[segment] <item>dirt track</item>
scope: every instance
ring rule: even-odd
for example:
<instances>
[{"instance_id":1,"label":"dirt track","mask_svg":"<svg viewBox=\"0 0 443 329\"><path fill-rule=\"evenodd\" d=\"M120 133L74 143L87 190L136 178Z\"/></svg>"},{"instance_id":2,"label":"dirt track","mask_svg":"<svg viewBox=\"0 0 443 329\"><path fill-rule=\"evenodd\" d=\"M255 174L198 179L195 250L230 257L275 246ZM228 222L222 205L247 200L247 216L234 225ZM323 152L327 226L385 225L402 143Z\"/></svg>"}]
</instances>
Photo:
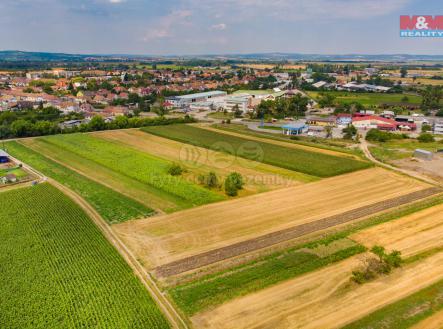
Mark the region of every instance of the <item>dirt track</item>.
<instances>
[{"instance_id":1,"label":"dirt track","mask_svg":"<svg viewBox=\"0 0 443 329\"><path fill-rule=\"evenodd\" d=\"M47 178L35 169L20 161L23 167L30 171L38 177L39 177L39 181L50 183L65 194L84 210L87 215L91 218L106 238L116 249L129 265L145 287L169 321L173 328L187 328L188 326L170 303L164 296L154 281L141 265L128 248L124 245L94 208L80 196L65 186L50 178ZM12 158L16 161L20 160Z\"/></svg>"},{"instance_id":2,"label":"dirt track","mask_svg":"<svg viewBox=\"0 0 443 329\"><path fill-rule=\"evenodd\" d=\"M380 278L372 282L350 289L344 287L349 281L351 272L358 263L358 256L325 268L285 282L250 295L233 300L213 310L201 313L193 317L192 321L196 328L238 329L245 328L297 328L312 329L339 328L393 302L397 301L438 281L443 277L443 252L420 262L395 271L389 276Z\"/></svg>"},{"instance_id":3,"label":"dirt track","mask_svg":"<svg viewBox=\"0 0 443 329\"><path fill-rule=\"evenodd\" d=\"M401 251L403 256L407 257L430 249L443 246L443 205L432 207L391 222L369 228L356 233L350 236L350 238L368 247L379 245L383 246L389 250L397 250Z\"/></svg>"},{"instance_id":4,"label":"dirt track","mask_svg":"<svg viewBox=\"0 0 443 329\"><path fill-rule=\"evenodd\" d=\"M82 198L80 196L63 185L49 178L48 182L55 186L69 197L80 206L95 223L100 230L107 239L116 249L129 265L145 287L149 291L150 295L155 301L166 317L174 328L187 328L187 325L171 304L163 295L161 291L156 284L133 255L119 239L97 212Z\"/></svg>"},{"instance_id":5,"label":"dirt track","mask_svg":"<svg viewBox=\"0 0 443 329\"><path fill-rule=\"evenodd\" d=\"M422 191L415 192L396 198L379 202L374 204L329 217L276 232L271 233L257 238L245 241L184 259L158 267L156 270L157 276L164 277L179 274L191 270L233 257L270 246L321 230L374 214L378 212L409 203L441 192L439 188L430 188Z\"/></svg>"},{"instance_id":6,"label":"dirt track","mask_svg":"<svg viewBox=\"0 0 443 329\"><path fill-rule=\"evenodd\" d=\"M330 178L296 187L287 188L234 200L208 205L146 220L132 221L112 226L113 228L149 269L155 267L259 237L347 212L428 188L428 185L380 168L375 168Z\"/></svg>"}]
</instances>

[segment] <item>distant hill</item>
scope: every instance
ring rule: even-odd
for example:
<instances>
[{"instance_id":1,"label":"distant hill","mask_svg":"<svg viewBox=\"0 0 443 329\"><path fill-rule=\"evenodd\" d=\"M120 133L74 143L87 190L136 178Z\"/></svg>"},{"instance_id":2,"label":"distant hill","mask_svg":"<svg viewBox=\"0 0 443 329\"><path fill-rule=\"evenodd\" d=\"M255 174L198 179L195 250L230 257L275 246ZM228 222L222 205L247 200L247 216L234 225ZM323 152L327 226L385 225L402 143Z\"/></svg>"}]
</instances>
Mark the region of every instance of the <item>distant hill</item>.
<instances>
[{"instance_id":1,"label":"distant hill","mask_svg":"<svg viewBox=\"0 0 443 329\"><path fill-rule=\"evenodd\" d=\"M34 52L13 51L0 51L0 60L5 61L46 61L44 62L51 61L81 61L90 56L86 55L78 55L59 53Z\"/></svg>"},{"instance_id":2,"label":"distant hill","mask_svg":"<svg viewBox=\"0 0 443 329\"><path fill-rule=\"evenodd\" d=\"M310 54L288 53L261 53L239 54L214 54L200 55L152 56L147 55L105 54L100 55L94 54L87 55L83 54L52 53L46 52L30 52L11 50L0 51L0 61L5 62L71 62L94 61L118 61L151 60L182 60L186 59L225 60L234 60L253 61L257 60L270 61L285 61L289 60L308 61L330 61L334 62L347 61L372 61L395 62L422 61L443 61L443 55L424 55L402 54L382 54L378 55L350 54L339 55L335 54Z\"/></svg>"}]
</instances>

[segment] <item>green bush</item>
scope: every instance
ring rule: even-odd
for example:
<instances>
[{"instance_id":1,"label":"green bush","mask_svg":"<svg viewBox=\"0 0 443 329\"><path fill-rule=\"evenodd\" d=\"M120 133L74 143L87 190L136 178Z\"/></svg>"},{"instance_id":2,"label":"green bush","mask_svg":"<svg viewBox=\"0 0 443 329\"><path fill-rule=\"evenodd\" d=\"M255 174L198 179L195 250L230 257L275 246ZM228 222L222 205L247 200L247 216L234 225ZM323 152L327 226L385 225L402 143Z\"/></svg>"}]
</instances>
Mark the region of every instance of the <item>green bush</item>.
<instances>
[{"instance_id":1,"label":"green bush","mask_svg":"<svg viewBox=\"0 0 443 329\"><path fill-rule=\"evenodd\" d=\"M371 141L382 142L386 142L390 140L399 139L403 139L407 138L407 135L403 134L399 134L383 131L381 131L377 129L370 129L367 134L366 136L366 140Z\"/></svg>"},{"instance_id":2,"label":"green bush","mask_svg":"<svg viewBox=\"0 0 443 329\"><path fill-rule=\"evenodd\" d=\"M435 140L432 134L427 133L423 133L417 138L419 142L424 143L434 142Z\"/></svg>"},{"instance_id":3,"label":"green bush","mask_svg":"<svg viewBox=\"0 0 443 329\"><path fill-rule=\"evenodd\" d=\"M230 174L226 177L233 181L234 184L237 189L242 189L244 185L243 177L239 173L235 172L234 172Z\"/></svg>"},{"instance_id":4,"label":"green bush","mask_svg":"<svg viewBox=\"0 0 443 329\"><path fill-rule=\"evenodd\" d=\"M353 271L352 274L351 280L359 284L365 283L374 279L380 275L385 275L389 274L392 270L392 268L396 268L401 266L402 260L400 251L393 251L389 254L387 254L384 247L380 246L374 246L371 250L372 253L378 257L378 259L372 258L367 259L362 269Z\"/></svg>"},{"instance_id":5,"label":"green bush","mask_svg":"<svg viewBox=\"0 0 443 329\"><path fill-rule=\"evenodd\" d=\"M215 188L219 187L219 182L216 173L211 171L211 172L208 173L208 175L200 175L198 178L200 184L203 185L208 188Z\"/></svg>"},{"instance_id":6,"label":"green bush","mask_svg":"<svg viewBox=\"0 0 443 329\"><path fill-rule=\"evenodd\" d=\"M424 133L428 132L432 130L432 127L431 126L427 124L423 124L422 127L422 132Z\"/></svg>"},{"instance_id":7,"label":"green bush","mask_svg":"<svg viewBox=\"0 0 443 329\"><path fill-rule=\"evenodd\" d=\"M243 179L243 178L240 173L233 172L228 175L225 180L224 186L225 190L225 193L229 196L235 196L238 194L238 190L242 189L244 184Z\"/></svg>"},{"instance_id":8,"label":"green bush","mask_svg":"<svg viewBox=\"0 0 443 329\"><path fill-rule=\"evenodd\" d=\"M228 177L229 178L226 178L224 186L225 190L225 193L229 196L237 196L238 194L238 189L236 186L234 181Z\"/></svg>"},{"instance_id":9,"label":"green bush","mask_svg":"<svg viewBox=\"0 0 443 329\"><path fill-rule=\"evenodd\" d=\"M178 176L182 175L185 170L184 168L183 168L179 165L175 163L173 163L168 169L168 174L169 174L173 176Z\"/></svg>"}]
</instances>

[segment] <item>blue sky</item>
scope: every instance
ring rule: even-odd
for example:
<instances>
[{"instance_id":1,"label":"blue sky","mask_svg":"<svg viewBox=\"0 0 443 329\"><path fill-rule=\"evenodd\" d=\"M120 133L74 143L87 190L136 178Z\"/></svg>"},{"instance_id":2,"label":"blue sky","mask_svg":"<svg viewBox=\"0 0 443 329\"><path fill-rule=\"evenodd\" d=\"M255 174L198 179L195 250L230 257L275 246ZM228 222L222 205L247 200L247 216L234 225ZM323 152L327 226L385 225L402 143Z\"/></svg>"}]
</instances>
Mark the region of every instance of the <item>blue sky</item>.
<instances>
[{"instance_id":1,"label":"blue sky","mask_svg":"<svg viewBox=\"0 0 443 329\"><path fill-rule=\"evenodd\" d=\"M399 37L399 16L403 14L418 15L443 15L443 3L439 0L222 0L0 0L0 49L5 50L22 50L79 53L148 54L213 54L267 52L290 52L332 54L360 53L373 54L388 53L443 54L443 38L427 39L408 39Z\"/></svg>"}]
</instances>

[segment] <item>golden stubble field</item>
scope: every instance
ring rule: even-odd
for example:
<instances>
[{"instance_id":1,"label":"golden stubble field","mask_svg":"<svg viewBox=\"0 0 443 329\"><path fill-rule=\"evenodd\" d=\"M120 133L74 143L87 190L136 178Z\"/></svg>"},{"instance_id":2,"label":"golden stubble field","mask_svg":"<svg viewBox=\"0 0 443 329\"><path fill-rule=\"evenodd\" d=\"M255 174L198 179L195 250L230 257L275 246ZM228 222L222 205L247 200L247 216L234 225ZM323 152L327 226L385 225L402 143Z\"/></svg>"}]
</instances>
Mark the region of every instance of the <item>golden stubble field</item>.
<instances>
[{"instance_id":1,"label":"golden stubble field","mask_svg":"<svg viewBox=\"0 0 443 329\"><path fill-rule=\"evenodd\" d=\"M424 251L443 246L443 205L433 207L387 223L369 228L356 233L350 236L350 238L370 248L375 245L379 245L383 246L389 250L400 250L403 256L407 257Z\"/></svg>"},{"instance_id":2,"label":"golden stubble field","mask_svg":"<svg viewBox=\"0 0 443 329\"><path fill-rule=\"evenodd\" d=\"M361 260L369 255L360 255L292 280L285 282L250 295L233 300L214 309L195 315L191 320L197 328L337 328L356 320L380 308L403 298L440 280L443 276L443 252L438 252L432 256L397 269L392 274L361 286L349 283L350 273L361 264ZM405 258L443 247L443 205L438 205L398 219L366 229L352 235L349 238L361 243L370 248L375 245L382 245L388 250L400 250ZM439 312L432 317L418 324L413 328L440 328L443 313Z\"/></svg>"},{"instance_id":3,"label":"golden stubble field","mask_svg":"<svg viewBox=\"0 0 443 329\"><path fill-rule=\"evenodd\" d=\"M331 216L428 188L427 184L378 168L373 168L320 181L233 200L204 206L171 214L143 220L133 221L112 226L114 230L143 262L147 268L152 268L218 248L224 247L269 233L311 222L327 216Z\"/></svg>"},{"instance_id":4,"label":"golden stubble field","mask_svg":"<svg viewBox=\"0 0 443 329\"><path fill-rule=\"evenodd\" d=\"M233 300L214 309L197 314L191 319L195 328L231 329L254 328L301 328L308 329L339 328L364 316L382 307L406 297L411 294L429 286L443 278L443 253L439 253L424 260L394 271L391 275L378 278L374 281L360 286L350 284L349 280L353 269L359 266L361 256L357 256L341 262L249 295Z\"/></svg>"}]
</instances>

